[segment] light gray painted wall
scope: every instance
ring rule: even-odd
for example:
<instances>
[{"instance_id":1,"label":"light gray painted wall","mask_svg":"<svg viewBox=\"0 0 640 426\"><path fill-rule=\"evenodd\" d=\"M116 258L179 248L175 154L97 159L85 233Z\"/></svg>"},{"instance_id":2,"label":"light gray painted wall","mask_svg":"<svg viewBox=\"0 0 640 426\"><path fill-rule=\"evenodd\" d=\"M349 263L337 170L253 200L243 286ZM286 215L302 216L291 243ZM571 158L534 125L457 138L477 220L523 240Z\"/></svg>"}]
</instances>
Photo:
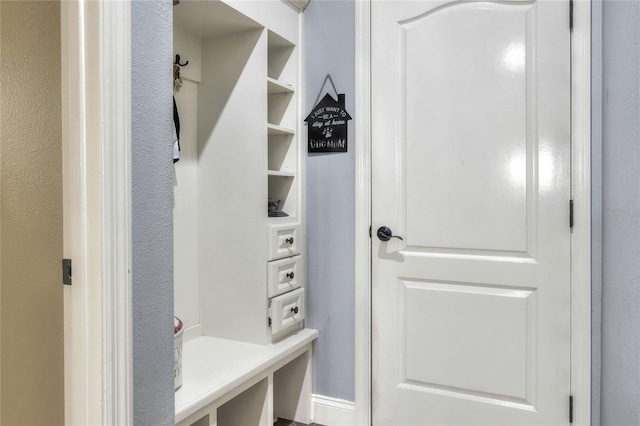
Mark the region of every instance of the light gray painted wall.
<instances>
[{"instance_id":1,"label":"light gray painted wall","mask_svg":"<svg viewBox=\"0 0 640 426\"><path fill-rule=\"evenodd\" d=\"M355 329L354 309L355 273L354 265L355 233L355 122L350 121L348 131L348 153L307 155L306 167L307 245L307 275L308 307L307 326L319 330L319 337L315 346L313 373L313 393L353 401L355 397L354 337ZM338 91L346 94L346 108L352 117L355 112L355 8L353 0L312 0L304 13L304 37L305 117L313 106L326 74L330 73ZM324 89L336 97L328 82ZM306 126L303 141L306 147Z\"/></svg>"},{"instance_id":2,"label":"light gray painted wall","mask_svg":"<svg viewBox=\"0 0 640 426\"><path fill-rule=\"evenodd\" d=\"M133 243L133 384L134 424L139 425L174 425L173 332L173 288L172 155L172 6L171 0L153 1L132 1L132 160L133 206L132 221Z\"/></svg>"},{"instance_id":3,"label":"light gray painted wall","mask_svg":"<svg viewBox=\"0 0 640 426\"><path fill-rule=\"evenodd\" d=\"M640 183L640 1L605 0L602 4L602 207L602 280L601 425L640 425ZM598 100L594 97L594 106Z\"/></svg>"}]
</instances>

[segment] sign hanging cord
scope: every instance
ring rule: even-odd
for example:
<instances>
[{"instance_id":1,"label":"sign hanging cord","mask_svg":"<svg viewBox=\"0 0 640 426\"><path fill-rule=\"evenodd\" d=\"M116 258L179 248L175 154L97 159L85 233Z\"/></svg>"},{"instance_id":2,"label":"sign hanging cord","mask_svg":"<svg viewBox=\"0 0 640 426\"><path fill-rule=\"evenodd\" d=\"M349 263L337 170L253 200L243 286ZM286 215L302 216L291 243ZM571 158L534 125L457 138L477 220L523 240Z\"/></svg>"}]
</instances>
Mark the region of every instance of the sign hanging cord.
<instances>
[{"instance_id":1,"label":"sign hanging cord","mask_svg":"<svg viewBox=\"0 0 640 426\"><path fill-rule=\"evenodd\" d=\"M332 79L331 75L328 72L324 80L317 97L313 105L317 105L323 93L323 90L328 80L330 82L333 89L336 95L337 98L338 96L338 92Z\"/></svg>"}]
</instances>

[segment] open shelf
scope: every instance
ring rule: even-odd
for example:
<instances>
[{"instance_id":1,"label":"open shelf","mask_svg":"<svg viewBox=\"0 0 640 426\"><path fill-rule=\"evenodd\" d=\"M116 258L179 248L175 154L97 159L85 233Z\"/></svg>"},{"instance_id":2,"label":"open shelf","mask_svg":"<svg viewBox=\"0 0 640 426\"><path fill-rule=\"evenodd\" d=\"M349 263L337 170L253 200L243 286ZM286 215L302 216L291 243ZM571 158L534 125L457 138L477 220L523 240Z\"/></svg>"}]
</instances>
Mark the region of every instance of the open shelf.
<instances>
[{"instance_id":1,"label":"open shelf","mask_svg":"<svg viewBox=\"0 0 640 426\"><path fill-rule=\"evenodd\" d=\"M267 77L268 95L279 94L285 94L294 93L295 89L290 84L282 83L270 77Z\"/></svg>"},{"instance_id":2,"label":"open shelf","mask_svg":"<svg viewBox=\"0 0 640 426\"><path fill-rule=\"evenodd\" d=\"M279 171L272 170L268 170L268 175L271 176L288 177L292 178L295 177L295 173L291 172Z\"/></svg>"},{"instance_id":3,"label":"open shelf","mask_svg":"<svg viewBox=\"0 0 640 426\"><path fill-rule=\"evenodd\" d=\"M272 31L268 31L268 76L274 79L279 80L295 48L295 44L289 41L283 37Z\"/></svg>"},{"instance_id":4,"label":"open shelf","mask_svg":"<svg viewBox=\"0 0 640 426\"><path fill-rule=\"evenodd\" d=\"M267 418L268 412L268 400L267 396L269 384L267 378L265 378L218 408L217 413L217 426L257 425L264 425L269 423Z\"/></svg>"},{"instance_id":5,"label":"open shelf","mask_svg":"<svg viewBox=\"0 0 640 426\"><path fill-rule=\"evenodd\" d=\"M294 96L294 92L283 92L275 94L270 94L268 97L268 122L281 127L288 128L295 125L295 120L296 112L293 107L295 105L291 102Z\"/></svg>"},{"instance_id":6,"label":"open shelf","mask_svg":"<svg viewBox=\"0 0 640 426\"><path fill-rule=\"evenodd\" d=\"M268 135L295 135L295 130L273 124L268 123L267 126L268 131Z\"/></svg>"},{"instance_id":7,"label":"open shelf","mask_svg":"<svg viewBox=\"0 0 640 426\"><path fill-rule=\"evenodd\" d=\"M274 415L279 418L284 419L294 419L301 418L305 410L309 409L305 404L306 401L301 404L298 396L305 387L309 386L309 376L307 373L309 368L310 354L308 352L301 355L297 358L281 368L275 371L273 375L273 387Z\"/></svg>"},{"instance_id":8,"label":"open shelf","mask_svg":"<svg viewBox=\"0 0 640 426\"><path fill-rule=\"evenodd\" d=\"M268 152L268 198L269 210L275 209L277 213L287 213L287 217L272 217L268 219L285 219L297 216L298 210L298 182L295 178L298 170L298 151L295 134L295 128L297 121L297 103L295 99L295 90L292 84L282 83L288 81L296 81L295 66L297 56L294 52L296 46L287 39L272 31L268 31L267 38L268 51L267 56L268 69L267 82L268 89L267 104Z\"/></svg>"},{"instance_id":9,"label":"open shelf","mask_svg":"<svg viewBox=\"0 0 640 426\"><path fill-rule=\"evenodd\" d=\"M269 202L278 202L279 208L278 210L286 212L290 216L295 216L297 213L297 194L294 189L293 191L295 178L288 174L270 174L268 177L268 198Z\"/></svg>"},{"instance_id":10,"label":"open shelf","mask_svg":"<svg viewBox=\"0 0 640 426\"><path fill-rule=\"evenodd\" d=\"M293 135L287 134L289 135L271 135L268 139L268 170L275 171L296 172L297 156L297 148L295 144L292 144L293 139Z\"/></svg>"}]
</instances>

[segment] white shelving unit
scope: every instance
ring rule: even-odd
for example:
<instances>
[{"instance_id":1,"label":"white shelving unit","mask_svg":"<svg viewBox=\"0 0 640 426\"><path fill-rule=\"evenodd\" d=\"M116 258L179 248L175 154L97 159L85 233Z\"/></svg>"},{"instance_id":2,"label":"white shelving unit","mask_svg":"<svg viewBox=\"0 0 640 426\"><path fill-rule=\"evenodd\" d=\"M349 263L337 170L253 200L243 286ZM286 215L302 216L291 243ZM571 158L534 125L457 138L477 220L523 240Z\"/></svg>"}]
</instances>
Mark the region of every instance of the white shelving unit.
<instances>
[{"instance_id":1,"label":"white shelving unit","mask_svg":"<svg viewBox=\"0 0 640 426\"><path fill-rule=\"evenodd\" d=\"M305 328L305 286L304 219L302 199L303 172L298 134L300 125L299 64L300 12L284 1L252 2L237 0L182 0L174 9L174 52L190 64L181 68L182 88L174 94L181 120L181 159L175 166L174 195L174 259L175 315L184 322L183 385L176 392L176 421L183 425L268 425L278 416L306 423L310 421L310 378L311 346L318 333Z\"/></svg>"}]
</instances>

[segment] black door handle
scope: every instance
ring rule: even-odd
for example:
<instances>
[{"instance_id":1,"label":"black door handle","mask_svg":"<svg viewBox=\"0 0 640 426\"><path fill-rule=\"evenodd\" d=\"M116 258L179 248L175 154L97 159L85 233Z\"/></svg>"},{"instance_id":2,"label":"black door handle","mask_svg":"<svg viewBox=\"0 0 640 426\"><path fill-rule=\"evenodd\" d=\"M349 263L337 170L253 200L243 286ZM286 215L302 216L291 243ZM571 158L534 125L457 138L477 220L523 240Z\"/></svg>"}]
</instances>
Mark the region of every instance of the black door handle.
<instances>
[{"instance_id":1,"label":"black door handle","mask_svg":"<svg viewBox=\"0 0 640 426\"><path fill-rule=\"evenodd\" d=\"M381 226L377 231L377 236L380 240L384 242L388 241L392 238L396 238L402 240L403 242L403 238L399 236L394 236L391 229L390 228L386 226Z\"/></svg>"}]
</instances>

